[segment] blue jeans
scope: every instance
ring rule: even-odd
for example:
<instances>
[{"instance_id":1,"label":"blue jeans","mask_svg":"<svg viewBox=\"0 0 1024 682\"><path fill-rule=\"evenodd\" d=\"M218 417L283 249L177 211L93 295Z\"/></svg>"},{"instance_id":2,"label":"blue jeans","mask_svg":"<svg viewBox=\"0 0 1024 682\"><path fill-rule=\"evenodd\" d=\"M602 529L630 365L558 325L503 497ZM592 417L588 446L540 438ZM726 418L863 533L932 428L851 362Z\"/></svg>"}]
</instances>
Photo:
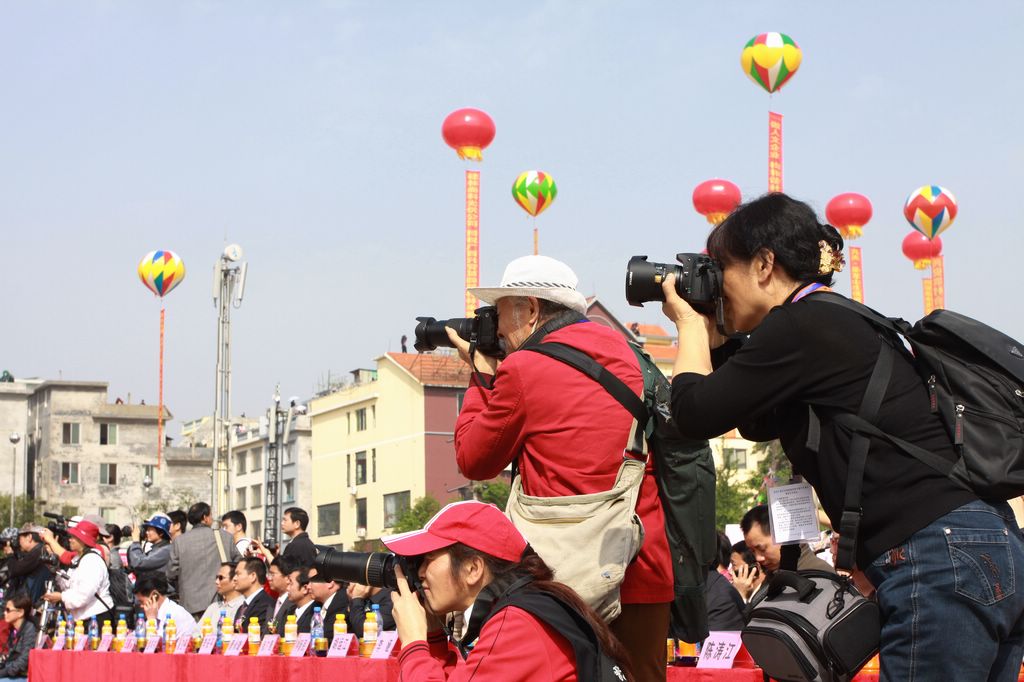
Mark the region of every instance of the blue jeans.
<instances>
[{"instance_id":1,"label":"blue jeans","mask_svg":"<svg viewBox=\"0 0 1024 682\"><path fill-rule=\"evenodd\" d=\"M875 585L882 618L880 661L882 682L936 681L948 679L1001 682L1017 681L1024 652L1024 584L1016 586L1015 575L1020 571L1024 581L1024 542L1007 503L994 505L976 500L956 509L913 534L908 540L877 557L865 572L869 580Z\"/></svg>"}]
</instances>

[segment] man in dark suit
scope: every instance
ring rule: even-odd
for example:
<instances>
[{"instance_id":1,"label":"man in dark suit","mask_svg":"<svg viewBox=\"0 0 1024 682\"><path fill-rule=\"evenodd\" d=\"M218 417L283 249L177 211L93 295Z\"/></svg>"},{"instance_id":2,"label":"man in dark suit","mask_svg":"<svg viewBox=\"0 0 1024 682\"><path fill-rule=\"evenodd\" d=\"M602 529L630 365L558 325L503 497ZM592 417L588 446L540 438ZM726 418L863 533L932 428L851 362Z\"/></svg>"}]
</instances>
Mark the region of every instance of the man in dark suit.
<instances>
[{"instance_id":1,"label":"man in dark suit","mask_svg":"<svg viewBox=\"0 0 1024 682\"><path fill-rule=\"evenodd\" d=\"M321 614L323 618L325 630L325 636L330 643L333 639L334 631L334 625L337 614L348 614L348 600L344 583L337 581L331 581L322 576L318 576L316 568L309 568L308 573L310 582L309 586L312 596L321 606Z\"/></svg>"},{"instance_id":2,"label":"man in dark suit","mask_svg":"<svg viewBox=\"0 0 1024 682\"><path fill-rule=\"evenodd\" d=\"M281 523L281 529L283 533L291 538L282 553L285 556L295 559L298 565L307 567L312 566L317 550L306 531L309 521L308 513L301 508L291 507L284 511Z\"/></svg>"},{"instance_id":3,"label":"man in dark suit","mask_svg":"<svg viewBox=\"0 0 1024 682\"><path fill-rule=\"evenodd\" d=\"M251 618L255 617L260 625L262 636L268 633L268 624L274 616L275 600L263 590L262 586L266 579L266 568L261 559L250 557L242 560L236 568L234 580L236 590L243 595L244 601L235 613L235 624L236 632L246 632Z\"/></svg>"},{"instance_id":4,"label":"man in dark suit","mask_svg":"<svg viewBox=\"0 0 1024 682\"><path fill-rule=\"evenodd\" d=\"M288 594L288 600L293 605L288 615L296 616L297 629L298 633L310 633L314 607L320 606L314 601L310 586L309 568L302 567L292 572L289 577ZM282 623L280 633L284 633L284 624L287 619L287 615ZM325 623L325 633L327 632Z\"/></svg>"}]
</instances>

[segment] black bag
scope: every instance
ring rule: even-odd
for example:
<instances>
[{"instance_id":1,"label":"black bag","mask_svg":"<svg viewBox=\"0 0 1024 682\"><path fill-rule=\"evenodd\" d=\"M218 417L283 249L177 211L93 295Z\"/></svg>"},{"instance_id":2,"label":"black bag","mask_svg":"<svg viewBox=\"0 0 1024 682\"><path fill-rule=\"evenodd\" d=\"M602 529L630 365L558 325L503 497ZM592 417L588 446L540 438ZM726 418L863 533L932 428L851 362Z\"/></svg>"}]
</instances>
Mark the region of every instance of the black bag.
<instances>
[{"instance_id":1,"label":"black bag","mask_svg":"<svg viewBox=\"0 0 1024 682\"><path fill-rule=\"evenodd\" d=\"M863 305L837 295L825 293L817 295L821 300L840 305L858 314L889 335L905 338L913 351L913 361L930 391L932 412L938 414L950 435L959 460L951 462L911 443L882 432L867 420L848 413L827 412L828 418L853 432L882 439L947 475L953 480L970 489L983 499L1004 500L1024 494L1024 345L982 323L949 310L936 310L912 326L903 320L887 318ZM894 339L898 349L903 349L902 343Z\"/></svg>"},{"instance_id":2,"label":"black bag","mask_svg":"<svg viewBox=\"0 0 1024 682\"><path fill-rule=\"evenodd\" d=\"M113 607L133 607L135 603L133 592L133 586L127 574L123 568L111 568L108 565L109 590L113 603Z\"/></svg>"},{"instance_id":3,"label":"black bag","mask_svg":"<svg viewBox=\"0 0 1024 682\"><path fill-rule=\"evenodd\" d=\"M742 640L748 651L767 676L782 682L846 682L879 650L880 614L876 603L863 597L846 577L822 571L803 571L799 573L781 570L772 575L767 587L750 605L748 622L742 633Z\"/></svg>"}]
</instances>

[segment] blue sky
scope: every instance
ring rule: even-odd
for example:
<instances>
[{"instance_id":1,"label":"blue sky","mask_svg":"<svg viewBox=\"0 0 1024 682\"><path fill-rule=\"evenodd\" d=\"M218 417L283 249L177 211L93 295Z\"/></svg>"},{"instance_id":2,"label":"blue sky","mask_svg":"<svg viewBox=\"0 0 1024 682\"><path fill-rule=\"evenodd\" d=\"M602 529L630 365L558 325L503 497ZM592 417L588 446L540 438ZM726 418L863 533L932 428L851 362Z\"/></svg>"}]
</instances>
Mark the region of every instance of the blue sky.
<instances>
[{"instance_id":1,"label":"blue sky","mask_svg":"<svg viewBox=\"0 0 1024 682\"><path fill-rule=\"evenodd\" d=\"M689 202L694 185L715 175L733 180L750 199L765 191L768 96L745 77L738 64L742 45L760 31L785 31L804 49L802 68L770 104L785 116L785 190L822 211L830 196L849 190L867 194L876 210L863 239L867 303L910 320L921 316L920 275L900 253L903 199L915 187L933 182L951 188L960 202L960 218L945 234L947 305L1024 339L1018 276L1022 247L1019 207L1022 155L1019 29L1024 23L1024 4L1017 2L516 2L40 2L0 7L4 102L0 110L0 219L3 260L0 275L7 327L0 349L0 366L20 376L110 381L113 396L156 401L159 305L135 278L136 263L149 249L174 249L185 259L189 276L167 299L166 401L179 420L212 412L216 317L210 294L212 266L226 242L242 244L250 267L245 301L234 315L235 412L261 413L279 381L283 395L309 396L319 377L367 366L411 332L417 315L456 316L463 306L462 164L440 138L441 120L455 107L478 106L493 115L498 133L482 164L481 280L496 283L506 262L532 249L531 221L511 199L510 184L522 169L539 168L553 175L560 189L556 203L538 219L542 251L574 266L586 294L596 294L624 320L661 321L659 308L630 309L621 293L625 263L634 253L669 261L677 251L699 250L708 228Z\"/></svg>"}]
</instances>

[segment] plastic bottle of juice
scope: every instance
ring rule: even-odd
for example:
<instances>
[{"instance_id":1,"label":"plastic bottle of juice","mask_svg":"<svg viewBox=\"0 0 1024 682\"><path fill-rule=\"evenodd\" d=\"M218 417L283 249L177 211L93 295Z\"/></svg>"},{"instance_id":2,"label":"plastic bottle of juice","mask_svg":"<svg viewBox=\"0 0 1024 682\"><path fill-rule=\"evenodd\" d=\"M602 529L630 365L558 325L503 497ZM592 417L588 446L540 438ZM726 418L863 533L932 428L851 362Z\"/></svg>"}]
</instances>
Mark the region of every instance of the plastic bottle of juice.
<instances>
[{"instance_id":1,"label":"plastic bottle of juice","mask_svg":"<svg viewBox=\"0 0 1024 682\"><path fill-rule=\"evenodd\" d=\"M58 620L55 627L54 634L55 635L54 640L59 635L63 633L66 634L66 626L63 618L63 614L58 614Z\"/></svg>"},{"instance_id":2,"label":"plastic bottle of juice","mask_svg":"<svg viewBox=\"0 0 1024 682\"><path fill-rule=\"evenodd\" d=\"M364 623L364 635L360 650L362 656L369 657L376 645L378 630L377 611L370 610L366 614L366 619Z\"/></svg>"},{"instance_id":3,"label":"plastic bottle of juice","mask_svg":"<svg viewBox=\"0 0 1024 682\"><path fill-rule=\"evenodd\" d=\"M113 631L110 620L104 620L101 629L100 633L101 637L111 636L113 635Z\"/></svg>"},{"instance_id":4,"label":"plastic bottle of juice","mask_svg":"<svg viewBox=\"0 0 1024 682\"><path fill-rule=\"evenodd\" d=\"M348 627L345 614L339 612L336 616L333 631L335 635L340 634L348 634Z\"/></svg>"},{"instance_id":5,"label":"plastic bottle of juice","mask_svg":"<svg viewBox=\"0 0 1024 682\"><path fill-rule=\"evenodd\" d=\"M115 636L113 646L114 651L121 651L127 632L127 624L125 618L125 614L121 613L119 616L115 632Z\"/></svg>"},{"instance_id":6,"label":"plastic bottle of juice","mask_svg":"<svg viewBox=\"0 0 1024 682\"><path fill-rule=\"evenodd\" d=\"M85 622L82 620L76 621L74 632L74 640L75 646L82 638L86 637Z\"/></svg>"},{"instance_id":7,"label":"plastic bottle of juice","mask_svg":"<svg viewBox=\"0 0 1024 682\"><path fill-rule=\"evenodd\" d=\"M284 634L281 646L281 654L286 656L290 655L295 642L297 638L297 626L296 617L293 613L287 616L286 623L284 627Z\"/></svg>"},{"instance_id":8,"label":"plastic bottle of juice","mask_svg":"<svg viewBox=\"0 0 1024 682\"><path fill-rule=\"evenodd\" d=\"M313 640L314 652L316 656L325 657L327 653L328 645L326 638L322 615L320 606L315 605L311 623L311 639Z\"/></svg>"},{"instance_id":9,"label":"plastic bottle of juice","mask_svg":"<svg viewBox=\"0 0 1024 682\"><path fill-rule=\"evenodd\" d=\"M74 619L69 616L65 623L66 633L66 642L65 649L69 650L73 648L74 645L75 625Z\"/></svg>"},{"instance_id":10,"label":"plastic bottle of juice","mask_svg":"<svg viewBox=\"0 0 1024 682\"><path fill-rule=\"evenodd\" d=\"M95 616L91 618L88 630L88 634L90 642L88 648L95 651L98 647L99 642L100 630L97 619Z\"/></svg>"},{"instance_id":11,"label":"plastic bottle of juice","mask_svg":"<svg viewBox=\"0 0 1024 682\"><path fill-rule=\"evenodd\" d=\"M146 631L146 623L145 616L141 613L139 613L136 620L134 631L136 639L136 647L138 651L142 651L145 647Z\"/></svg>"},{"instance_id":12,"label":"plastic bottle of juice","mask_svg":"<svg viewBox=\"0 0 1024 682\"><path fill-rule=\"evenodd\" d=\"M159 637L156 618L149 618L146 623L146 640L143 644L147 642L150 637ZM142 647L144 650L145 646Z\"/></svg>"},{"instance_id":13,"label":"plastic bottle of juice","mask_svg":"<svg viewBox=\"0 0 1024 682\"><path fill-rule=\"evenodd\" d=\"M234 634L234 626L230 619L224 617L221 629L221 648L222 652L226 652L230 645L231 640Z\"/></svg>"},{"instance_id":14,"label":"plastic bottle of juice","mask_svg":"<svg viewBox=\"0 0 1024 682\"><path fill-rule=\"evenodd\" d=\"M165 653L174 653L176 646L178 637L176 624L172 618L168 618L165 625L164 634L164 649Z\"/></svg>"},{"instance_id":15,"label":"plastic bottle of juice","mask_svg":"<svg viewBox=\"0 0 1024 682\"><path fill-rule=\"evenodd\" d=\"M248 651L249 655L254 656L258 653L261 642L261 628L257 617L250 617L247 628L248 642Z\"/></svg>"},{"instance_id":16,"label":"plastic bottle of juice","mask_svg":"<svg viewBox=\"0 0 1024 682\"><path fill-rule=\"evenodd\" d=\"M196 634L193 635L193 643L195 651L198 652L206 635L212 634L214 631L213 625L209 617L204 617Z\"/></svg>"}]
</instances>

